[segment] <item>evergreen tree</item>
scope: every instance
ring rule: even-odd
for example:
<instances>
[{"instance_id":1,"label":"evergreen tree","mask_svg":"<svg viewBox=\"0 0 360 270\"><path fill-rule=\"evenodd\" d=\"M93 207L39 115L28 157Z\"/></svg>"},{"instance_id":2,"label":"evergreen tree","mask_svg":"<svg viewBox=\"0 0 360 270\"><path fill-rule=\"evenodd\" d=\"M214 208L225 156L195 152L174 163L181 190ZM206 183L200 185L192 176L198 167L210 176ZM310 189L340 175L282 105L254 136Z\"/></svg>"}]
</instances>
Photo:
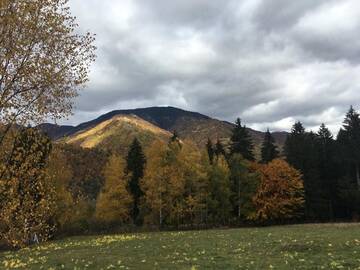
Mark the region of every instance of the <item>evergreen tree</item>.
<instances>
[{"instance_id":1,"label":"evergreen tree","mask_svg":"<svg viewBox=\"0 0 360 270\"><path fill-rule=\"evenodd\" d=\"M133 198L133 203L134 201L133 207L132 214L131 212L132 219L136 224L140 224L143 222L139 218L139 212L140 212L139 208L140 198L144 195L140 187L140 182L144 175L144 171L146 163L146 159L144 154L140 143L136 137L132 143L128 152L126 160L127 163L126 168L126 173L131 174L130 179L129 185L129 189Z\"/></svg>"},{"instance_id":2,"label":"evergreen tree","mask_svg":"<svg viewBox=\"0 0 360 270\"><path fill-rule=\"evenodd\" d=\"M179 141L179 137L177 132L178 131L174 130L171 139L170 137L170 142L178 142Z\"/></svg>"},{"instance_id":3,"label":"evergreen tree","mask_svg":"<svg viewBox=\"0 0 360 270\"><path fill-rule=\"evenodd\" d=\"M261 148L261 162L264 163L268 163L272 161L274 159L278 157L279 153L278 149L277 151L277 146L275 145L275 141L270 132L269 130L269 128L265 134L265 135Z\"/></svg>"},{"instance_id":4,"label":"evergreen tree","mask_svg":"<svg viewBox=\"0 0 360 270\"><path fill-rule=\"evenodd\" d=\"M285 143L284 150L287 162L296 169L300 171L303 175L305 194L305 208L306 218L315 219L324 213L324 202L320 195L321 191L321 183L318 162L318 153L316 145L317 135L311 132L307 133L301 122L296 122L293 126L291 132L288 136Z\"/></svg>"},{"instance_id":5,"label":"evergreen tree","mask_svg":"<svg viewBox=\"0 0 360 270\"><path fill-rule=\"evenodd\" d=\"M53 184L46 170L48 157L51 150L51 144L49 139L37 130L32 128L21 129L13 144L11 158L2 165L0 186L6 187L2 192L2 206L0 210L0 220L4 221L5 230L0 233L1 239L6 239L9 244L15 247L23 247L28 244L34 242L47 240L52 233L53 227L50 221L53 216L55 196Z\"/></svg>"},{"instance_id":6,"label":"evergreen tree","mask_svg":"<svg viewBox=\"0 0 360 270\"><path fill-rule=\"evenodd\" d=\"M215 153L213 145L211 140L210 139L209 137L206 145L206 147L208 156L210 164L212 164L214 157Z\"/></svg>"},{"instance_id":7,"label":"evergreen tree","mask_svg":"<svg viewBox=\"0 0 360 270\"><path fill-rule=\"evenodd\" d=\"M344 120L343 125L338 134L337 143L339 150L338 156L340 156L340 160L339 164L341 168L340 176L338 182L340 202L344 207L341 212L344 215L341 217L352 218L357 217L360 213L360 174L359 170L360 158L360 119L359 115L352 106L351 106Z\"/></svg>"},{"instance_id":8,"label":"evergreen tree","mask_svg":"<svg viewBox=\"0 0 360 270\"><path fill-rule=\"evenodd\" d=\"M334 208L336 203L337 193L337 185L336 185L338 174L337 165L335 159L336 153L335 142L332 135L330 131L325 125L326 124L321 124L316 138L318 155L318 162L320 177L321 184L320 194L319 194L327 205L327 215L329 219L334 219Z\"/></svg>"},{"instance_id":9,"label":"evergreen tree","mask_svg":"<svg viewBox=\"0 0 360 270\"><path fill-rule=\"evenodd\" d=\"M339 133L339 137L338 140L342 147L343 152L346 160L349 164L351 168L352 174L351 176L354 180L357 186L360 191L360 130L360 119L359 114L355 111L353 107L351 106L344 120L342 129Z\"/></svg>"},{"instance_id":10,"label":"evergreen tree","mask_svg":"<svg viewBox=\"0 0 360 270\"><path fill-rule=\"evenodd\" d=\"M226 155L225 149L224 148L222 144L219 139L218 139L215 146L215 153L217 157L221 156L221 155L225 157Z\"/></svg>"},{"instance_id":11,"label":"evergreen tree","mask_svg":"<svg viewBox=\"0 0 360 270\"><path fill-rule=\"evenodd\" d=\"M255 160L254 156L253 151L254 146L250 135L246 127L247 126L242 126L240 118L238 118L235 123L235 126L232 132L231 141L230 154L232 155L236 153L240 154L246 159L251 161Z\"/></svg>"}]
</instances>

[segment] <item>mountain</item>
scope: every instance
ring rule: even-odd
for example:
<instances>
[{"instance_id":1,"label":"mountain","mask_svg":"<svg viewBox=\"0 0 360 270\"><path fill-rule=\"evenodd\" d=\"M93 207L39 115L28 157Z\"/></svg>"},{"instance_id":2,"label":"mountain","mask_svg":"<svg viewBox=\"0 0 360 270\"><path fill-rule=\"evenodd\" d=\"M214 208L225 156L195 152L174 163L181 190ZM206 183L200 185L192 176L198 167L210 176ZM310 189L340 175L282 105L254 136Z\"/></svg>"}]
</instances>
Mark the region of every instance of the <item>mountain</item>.
<instances>
[{"instance_id":1,"label":"mountain","mask_svg":"<svg viewBox=\"0 0 360 270\"><path fill-rule=\"evenodd\" d=\"M121 115L116 115L95 125L90 126L79 131L60 140L66 143L80 146L83 148L100 148L104 150L114 151L120 153L126 153L131 143L136 136L145 148L148 146L154 141L159 140L167 142L173 134L156 126L142 119L135 115L127 115L119 114Z\"/></svg>"},{"instance_id":2,"label":"mountain","mask_svg":"<svg viewBox=\"0 0 360 270\"><path fill-rule=\"evenodd\" d=\"M40 129L44 132L51 138L56 140L68 134L70 134L73 132L74 128L74 126L66 125L60 125L48 123L44 123L37 126Z\"/></svg>"},{"instance_id":3,"label":"mountain","mask_svg":"<svg viewBox=\"0 0 360 270\"><path fill-rule=\"evenodd\" d=\"M124 110L115 110L101 116L93 120L81 124L75 127L69 126L59 126L48 124L44 124L39 127L48 132L49 136L54 139L58 139L65 136L72 137L77 134L90 130L96 127L100 124L114 118L116 116L123 116L127 115L134 116L155 126L168 132L172 132L176 131L181 139L189 139L200 146L204 146L208 138L214 141L218 139L225 143L229 140L233 126L231 123L211 118L205 115L195 112L186 111L178 108L170 107L151 107L147 108ZM257 147L257 153L265 133L251 129L248 129ZM280 147L284 144L287 132L274 132L273 135L277 143ZM137 130L138 133L141 134L141 130ZM120 132L119 127L116 131Z\"/></svg>"}]
</instances>

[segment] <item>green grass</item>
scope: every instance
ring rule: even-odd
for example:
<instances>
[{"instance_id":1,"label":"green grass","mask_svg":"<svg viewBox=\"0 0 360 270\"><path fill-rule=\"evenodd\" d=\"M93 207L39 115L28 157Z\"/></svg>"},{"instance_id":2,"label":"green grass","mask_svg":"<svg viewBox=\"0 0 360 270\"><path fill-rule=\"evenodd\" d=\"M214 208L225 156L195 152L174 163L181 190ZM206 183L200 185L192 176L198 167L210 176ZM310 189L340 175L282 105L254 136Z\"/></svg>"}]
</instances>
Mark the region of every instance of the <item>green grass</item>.
<instances>
[{"instance_id":1,"label":"green grass","mask_svg":"<svg viewBox=\"0 0 360 270\"><path fill-rule=\"evenodd\" d=\"M74 237L59 241L51 242L14 252L0 253L0 269L16 268L21 269L350 269L360 269L360 224L330 224L328 225L302 225L220 230L177 232L143 233L106 236Z\"/></svg>"}]
</instances>

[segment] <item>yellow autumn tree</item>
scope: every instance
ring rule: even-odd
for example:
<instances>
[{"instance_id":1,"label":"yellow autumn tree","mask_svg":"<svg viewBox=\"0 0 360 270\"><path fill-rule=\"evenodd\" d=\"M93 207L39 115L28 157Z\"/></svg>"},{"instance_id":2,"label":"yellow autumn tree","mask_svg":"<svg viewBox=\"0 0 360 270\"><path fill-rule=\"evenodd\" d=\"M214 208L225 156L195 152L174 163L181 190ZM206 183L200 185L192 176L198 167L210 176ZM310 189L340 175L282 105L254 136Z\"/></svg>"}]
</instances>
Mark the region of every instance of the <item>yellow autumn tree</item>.
<instances>
[{"instance_id":1,"label":"yellow autumn tree","mask_svg":"<svg viewBox=\"0 0 360 270\"><path fill-rule=\"evenodd\" d=\"M255 207L255 212L249 216L249 219L261 223L281 221L294 218L301 216L304 204L304 190L302 176L300 172L292 167L285 161L281 159L276 159L266 165L259 165L260 183L257 192L253 198L253 202Z\"/></svg>"},{"instance_id":2,"label":"yellow autumn tree","mask_svg":"<svg viewBox=\"0 0 360 270\"><path fill-rule=\"evenodd\" d=\"M1 238L6 240L8 244L14 247L23 247L29 244L47 240L51 235L54 229L51 223L54 215L54 208L55 196L52 179L47 173L46 166L51 147L50 140L35 129L27 128L19 131L12 147L12 153L11 158L2 164L7 168L2 171L0 179L2 183L0 217L4 226L0 233Z\"/></svg>"},{"instance_id":3,"label":"yellow autumn tree","mask_svg":"<svg viewBox=\"0 0 360 270\"><path fill-rule=\"evenodd\" d=\"M171 142L168 144L159 141L155 141L149 148L147 152L147 163L144 177L141 183L141 187L144 193L144 199L143 210L145 223L154 224L161 226L165 223L167 224L176 223L180 219L184 212L184 202L183 197L185 184L184 179L184 172L178 158L181 150L181 144L177 141Z\"/></svg>"},{"instance_id":4,"label":"yellow autumn tree","mask_svg":"<svg viewBox=\"0 0 360 270\"><path fill-rule=\"evenodd\" d=\"M199 148L190 141L184 141L178 159L181 164L181 167L184 173L184 186L183 203L182 224L190 224L190 225L202 223L205 221L206 215L207 181L207 173L206 168L208 164L208 159L205 152L203 156Z\"/></svg>"},{"instance_id":5,"label":"yellow autumn tree","mask_svg":"<svg viewBox=\"0 0 360 270\"><path fill-rule=\"evenodd\" d=\"M34 1L24 0L0 0L0 122L4 124L37 122L47 118L58 119L71 113L73 99L84 84L88 79L89 65L94 59L94 36L88 33L80 34L75 18L71 14L67 0L38 0Z\"/></svg>"},{"instance_id":6,"label":"yellow autumn tree","mask_svg":"<svg viewBox=\"0 0 360 270\"><path fill-rule=\"evenodd\" d=\"M72 175L73 175L71 167L67 162L66 156L64 152L61 147L55 146L52 151L51 155L50 155L47 167L48 174L54 184L55 194L55 213L54 220L58 230L63 231L71 226L75 219L75 215L74 211L75 205L75 201L71 193L68 188L72 179Z\"/></svg>"},{"instance_id":7,"label":"yellow autumn tree","mask_svg":"<svg viewBox=\"0 0 360 270\"><path fill-rule=\"evenodd\" d=\"M129 222L131 209L133 201L132 197L128 190L129 176L125 174L125 161L117 155L111 155L104 169L104 173L105 183L103 188L98 197L96 204L95 218L97 222L107 226L121 225Z\"/></svg>"}]
</instances>

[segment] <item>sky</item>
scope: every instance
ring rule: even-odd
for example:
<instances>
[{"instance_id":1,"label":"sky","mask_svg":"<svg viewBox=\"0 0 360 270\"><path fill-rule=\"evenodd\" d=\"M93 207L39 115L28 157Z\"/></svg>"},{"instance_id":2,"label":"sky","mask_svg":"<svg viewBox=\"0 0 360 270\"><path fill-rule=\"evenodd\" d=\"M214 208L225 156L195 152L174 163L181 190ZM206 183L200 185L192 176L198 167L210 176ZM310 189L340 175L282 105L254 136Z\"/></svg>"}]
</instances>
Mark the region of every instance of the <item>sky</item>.
<instances>
[{"instance_id":1,"label":"sky","mask_svg":"<svg viewBox=\"0 0 360 270\"><path fill-rule=\"evenodd\" d=\"M62 123L75 124L98 117L102 114L115 109L126 109L168 105L202 113L218 119L232 121L239 116L247 126L260 130L289 130L295 121L302 121L307 129L315 130L323 121L334 133L338 130L350 105L360 109L360 0L303 0L299 1L277 0L88 0L70 0L71 12L77 17L81 32L89 31L96 34L97 59L91 68L90 81L75 102L74 115Z\"/></svg>"}]
</instances>

